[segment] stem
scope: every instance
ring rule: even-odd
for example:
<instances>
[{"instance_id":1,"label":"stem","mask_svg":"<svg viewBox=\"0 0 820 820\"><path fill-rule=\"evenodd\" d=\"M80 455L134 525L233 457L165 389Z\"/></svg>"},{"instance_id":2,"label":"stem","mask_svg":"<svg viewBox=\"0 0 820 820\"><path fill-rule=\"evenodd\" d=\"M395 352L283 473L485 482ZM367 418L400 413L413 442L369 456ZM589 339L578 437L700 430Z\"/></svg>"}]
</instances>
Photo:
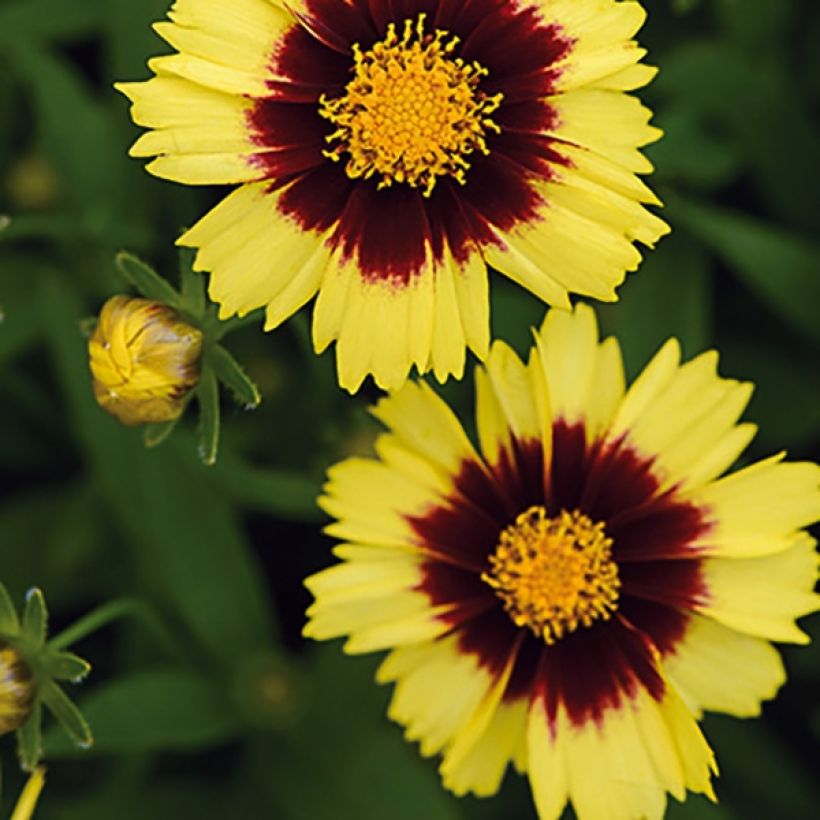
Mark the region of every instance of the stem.
<instances>
[{"instance_id":1,"label":"stem","mask_svg":"<svg viewBox=\"0 0 820 820\"><path fill-rule=\"evenodd\" d=\"M84 638L106 625L122 617L133 616L143 621L155 634L167 649L173 654L176 648L175 641L152 609L136 599L124 598L112 601L93 610L60 633L52 638L48 643L49 649L62 650Z\"/></svg>"}]
</instances>

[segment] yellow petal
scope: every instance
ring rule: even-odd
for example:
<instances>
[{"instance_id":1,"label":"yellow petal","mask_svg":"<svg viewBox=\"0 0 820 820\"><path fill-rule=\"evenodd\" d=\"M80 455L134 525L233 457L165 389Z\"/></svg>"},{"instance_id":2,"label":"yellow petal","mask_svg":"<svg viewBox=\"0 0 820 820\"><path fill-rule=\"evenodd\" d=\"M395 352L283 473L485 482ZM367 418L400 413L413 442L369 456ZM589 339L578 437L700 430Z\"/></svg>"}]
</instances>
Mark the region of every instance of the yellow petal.
<instances>
[{"instance_id":1,"label":"yellow petal","mask_svg":"<svg viewBox=\"0 0 820 820\"><path fill-rule=\"evenodd\" d=\"M812 524L820 518L820 466L807 462L782 463L783 454L756 463L705 486L695 488L684 497L706 509L713 524L710 530L702 535L697 544L714 554L726 557L744 557L779 552L790 546L794 539L795 531Z\"/></svg>"},{"instance_id":2,"label":"yellow petal","mask_svg":"<svg viewBox=\"0 0 820 820\"><path fill-rule=\"evenodd\" d=\"M815 540L804 533L796 537L794 545L779 553L749 558L715 558L704 561L703 570L710 597L706 603L698 606L698 610L732 629L771 640L806 644L810 638L795 625L795 619L820 609L820 597L812 591L818 576L818 558Z\"/></svg>"},{"instance_id":3,"label":"yellow petal","mask_svg":"<svg viewBox=\"0 0 820 820\"><path fill-rule=\"evenodd\" d=\"M740 717L756 716L760 713L762 700L772 699L785 680L785 671L779 654L767 641L739 633L708 618L692 614L686 628L686 633L670 655L664 658L664 669L691 710L699 716L703 710L723 712Z\"/></svg>"}]
</instances>

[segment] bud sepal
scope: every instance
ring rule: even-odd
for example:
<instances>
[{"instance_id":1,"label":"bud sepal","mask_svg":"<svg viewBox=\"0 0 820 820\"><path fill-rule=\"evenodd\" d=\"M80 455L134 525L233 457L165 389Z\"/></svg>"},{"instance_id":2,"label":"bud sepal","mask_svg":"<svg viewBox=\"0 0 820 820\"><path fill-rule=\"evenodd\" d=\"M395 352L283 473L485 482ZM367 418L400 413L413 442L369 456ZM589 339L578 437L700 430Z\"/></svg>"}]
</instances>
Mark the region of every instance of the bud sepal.
<instances>
[{"instance_id":1,"label":"bud sepal","mask_svg":"<svg viewBox=\"0 0 820 820\"><path fill-rule=\"evenodd\" d=\"M258 389L229 351L219 342L226 333L244 321L220 321L216 306L207 300L202 276L192 270L192 255L186 251L180 254L181 289L177 290L151 267L131 254L120 252L115 262L123 276L142 296L116 295L106 302L90 335L88 346L95 398L100 406L127 426L142 426L145 446L156 447L171 434L192 398L196 397L199 410L199 452L205 464L214 464L218 448L220 415L218 382L222 382L244 408L254 408L262 401Z\"/></svg>"},{"instance_id":2,"label":"bud sepal","mask_svg":"<svg viewBox=\"0 0 820 820\"><path fill-rule=\"evenodd\" d=\"M43 756L41 723L43 705L51 712L76 744L82 748L89 748L93 742L90 728L80 712L57 681L81 682L92 669L88 662L47 639L48 612L42 591L34 587L27 594L22 617L18 616L4 586L0 582L0 735L16 731L18 756L22 768L30 773L35 770Z\"/></svg>"}]
</instances>

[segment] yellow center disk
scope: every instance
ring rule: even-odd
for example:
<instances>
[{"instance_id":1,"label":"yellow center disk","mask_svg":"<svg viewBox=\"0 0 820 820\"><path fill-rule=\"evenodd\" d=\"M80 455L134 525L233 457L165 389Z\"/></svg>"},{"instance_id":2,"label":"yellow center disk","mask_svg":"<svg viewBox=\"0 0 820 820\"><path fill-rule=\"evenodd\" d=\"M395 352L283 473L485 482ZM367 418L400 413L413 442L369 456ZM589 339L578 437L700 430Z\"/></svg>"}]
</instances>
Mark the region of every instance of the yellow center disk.
<instances>
[{"instance_id":1,"label":"yellow center disk","mask_svg":"<svg viewBox=\"0 0 820 820\"><path fill-rule=\"evenodd\" d=\"M346 174L352 178L380 177L379 189L398 182L421 188L425 196L430 196L439 176L449 175L463 185L469 164L466 157L475 151L488 154L485 132L501 130L490 117L500 104L502 95L487 96L477 89L478 81L488 72L477 62L468 64L452 55L459 39L439 29L430 34L424 32L424 13L415 20L405 20L402 38L398 37L394 23L389 25L385 39L363 53L357 44L353 46L354 76L342 97L331 100L321 96L319 113L337 127L326 139L334 146L323 153L336 162L347 154Z\"/></svg>"},{"instance_id":2,"label":"yellow center disk","mask_svg":"<svg viewBox=\"0 0 820 820\"><path fill-rule=\"evenodd\" d=\"M496 550L490 558L491 571L482 574L482 579L493 588L516 625L528 627L549 645L582 625L588 626L598 619L608 619L617 606L620 584L617 567L611 556L612 539L606 537L602 523L595 524L583 513L563 511L551 519L542 506L534 506L517 517L514 523L502 532Z\"/></svg>"}]
</instances>

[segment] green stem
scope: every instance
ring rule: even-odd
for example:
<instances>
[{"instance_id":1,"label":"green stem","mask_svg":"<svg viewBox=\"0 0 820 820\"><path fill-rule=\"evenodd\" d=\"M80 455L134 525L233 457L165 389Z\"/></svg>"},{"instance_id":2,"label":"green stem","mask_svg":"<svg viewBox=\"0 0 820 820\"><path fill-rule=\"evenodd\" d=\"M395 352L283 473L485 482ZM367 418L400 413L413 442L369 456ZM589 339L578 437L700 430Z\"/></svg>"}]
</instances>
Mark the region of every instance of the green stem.
<instances>
[{"instance_id":1,"label":"green stem","mask_svg":"<svg viewBox=\"0 0 820 820\"><path fill-rule=\"evenodd\" d=\"M150 628L169 651L174 654L176 644L173 638L152 609L136 599L122 598L103 605L93 610L47 642L50 649L59 650L65 649L75 643L108 624L123 617L133 616L141 620Z\"/></svg>"}]
</instances>

